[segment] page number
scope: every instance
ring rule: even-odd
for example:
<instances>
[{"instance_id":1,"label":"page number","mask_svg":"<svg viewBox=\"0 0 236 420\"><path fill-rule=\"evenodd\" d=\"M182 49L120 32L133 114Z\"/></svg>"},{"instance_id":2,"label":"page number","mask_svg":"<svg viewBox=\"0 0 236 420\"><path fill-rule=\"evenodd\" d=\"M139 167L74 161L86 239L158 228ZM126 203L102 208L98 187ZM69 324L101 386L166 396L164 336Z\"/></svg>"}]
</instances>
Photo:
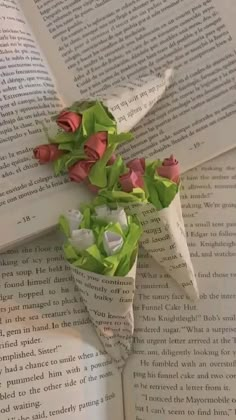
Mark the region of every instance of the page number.
<instances>
[{"instance_id":1,"label":"page number","mask_svg":"<svg viewBox=\"0 0 236 420\"><path fill-rule=\"evenodd\" d=\"M25 215L27 216L23 216L19 221L18 219L17 224L26 223L28 223L37 217L35 216Z\"/></svg>"}]
</instances>

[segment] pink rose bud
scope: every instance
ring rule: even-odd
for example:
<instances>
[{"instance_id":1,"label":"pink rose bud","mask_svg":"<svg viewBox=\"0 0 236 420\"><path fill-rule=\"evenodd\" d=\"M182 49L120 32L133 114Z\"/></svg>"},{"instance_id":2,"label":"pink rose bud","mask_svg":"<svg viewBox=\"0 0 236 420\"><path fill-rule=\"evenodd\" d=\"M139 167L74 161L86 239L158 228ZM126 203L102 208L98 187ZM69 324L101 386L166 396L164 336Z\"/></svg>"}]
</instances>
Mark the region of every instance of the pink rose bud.
<instances>
[{"instance_id":1,"label":"pink rose bud","mask_svg":"<svg viewBox=\"0 0 236 420\"><path fill-rule=\"evenodd\" d=\"M106 150L107 144L107 132L99 132L90 136L88 140L86 142L84 146L84 150L88 158L91 160L97 161L98 160L102 157Z\"/></svg>"},{"instance_id":2,"label":"pink rose bud","mask_svg":"<svg viewBox=\"0 0 236 420\"><path fill-rule=\"evenodd\" d=\"M144 158L140 158L140 159L137 158L132 160L127 163L127 167L131 169L135 172L141 172L139 173L144 174L145 170L145 160Z\"/></svg>"},{"instance_id":3,"label":"pink rose bud","mask_svg":"<svg viewBox=\"0 0 236 420\"><path fill-rule=\"evenodd\" d=\"M114 154L112 154L112 155L108 161L107 164L107 166L109 166L113 165L116 159L116 155Z\"/></svg>"},{"instance_id":4,"label":"pink rose bud","mask_svg":"<svg viewBox=\"0 0 236 420\"><path fill-rule=\"evenodd\" d=\"M70 166L69 172L68 170L70 180L75 182L79 183L85 180L87 177L89 173L91 168L94 164L94 162L86 160L81 160L71 167Z\"/></svg>"},{"instance_id":5,"label":"pink rose bud","mask_svg":"<svg viewBox=\"0 0 236 420\"><path fill-rule=\"evenodd\" d=\"M59 115L57 119L57 123L60 128L67 132L74 132L80 127L82 120L82 116L74 112L68 111L62 111Z\"/></svg>"},{"instance_id":6,"label":"pink rose bud","mask_svg":"<svg viewBox=\"0 0 236 420\"><path fill-rule=\"evenodd\" d=\"M162 177L167 178L176 183L178 183L179 182L180 172L179 162L175 159L173 155L171 155L170 158L167 158L163 160L162 166L158 167L157 170L158 175Z\"/></svg>"},{"instance_id":7,"label":"pink rose bud","mask_svg":"<svg viewBox=\"0 0 236 420\"><path fill-rule=\"evenodd\" d=\"M57 160L60 156L64 154L64 152L58 149L58 146L54 144L45 144L37 147L33 150L34 158L35 158L40 162L38 163L43 164Z\"/></svg>"},{"instance_id":8,"label":"pink rose bud","mask_svg":"<svg viewBox=\"0 0 236 420\"><path fill-rule=\"evenodd\" d=\"M138 172L137 173L130 169L131 170L127 173L119 177L119 181L124 192L133 192L131 191L135 188L143 188L144 186L142 175Z\"/></svg>"}]
</instances>

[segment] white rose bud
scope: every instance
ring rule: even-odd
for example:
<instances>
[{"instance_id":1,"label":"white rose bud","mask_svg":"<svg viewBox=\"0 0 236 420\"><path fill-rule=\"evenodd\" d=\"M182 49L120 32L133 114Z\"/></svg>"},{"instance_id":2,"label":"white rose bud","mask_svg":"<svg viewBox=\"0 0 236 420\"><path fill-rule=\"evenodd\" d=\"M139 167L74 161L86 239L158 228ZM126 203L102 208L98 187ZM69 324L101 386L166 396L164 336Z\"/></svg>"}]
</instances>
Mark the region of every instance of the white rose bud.
<instances>
[{"instance_id":1,"label":"white rose bud","mask_svg":"<svg viewBox=\"0 0 236 420\"><path fill-rule=\"evenodd\" d=\"M67 211L66 216L69 222L70 228L71 235L73 231L79 228L81 221L82 223L83 217L82 213L78 210L74 209L71 209Z\"/></svg>"},{"instance_id":2,"label":"white rose bud","mask_svg":"<svg viewBox=\"0 0 236 420\"><path fill-rule=\"evenodd\" d=\"M110 222L115 223L119 223L122 229L124 230L127 228L128 224L127 217L125 212L123 208L118 207L117 209L113 210L111 210L108 206L104 205L95 208L95 213L96 211L97 218L104 220L109 223Z\"/></svg>"},{"instance_id":3,"label":"white rose bud","mask_svg":"<svg viewBox=\"0 0 236 420\"><path fill-rule=\"evenodd\" d=\"M74 246L78 251L82 251L85 250L91 246L95 243L95 238L92 230L88 229L78 229L73 231L70 239L69 240L72 246Z\"/></svg>"},{"instance_id":4,"label":"white rose bud","mask_svg":"<svg viewBox=\"0 0 236 420\"><path fill-rule=\"evenodd\" d=\"M103 237L103 243L104 249L108 257L109 256L114 255L120 251L122 247L124 242L122 236L116 233L109 231L105 231Z\"/></svg>"}]
</instances>

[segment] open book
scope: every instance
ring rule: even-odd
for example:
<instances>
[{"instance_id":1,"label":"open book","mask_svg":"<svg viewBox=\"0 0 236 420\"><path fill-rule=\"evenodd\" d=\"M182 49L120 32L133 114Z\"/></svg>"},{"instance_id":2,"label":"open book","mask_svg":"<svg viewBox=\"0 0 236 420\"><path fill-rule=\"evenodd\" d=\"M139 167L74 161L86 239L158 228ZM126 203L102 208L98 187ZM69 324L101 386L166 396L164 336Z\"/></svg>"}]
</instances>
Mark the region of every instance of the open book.
<instances>
[{"instance_id":1,"label":"open book","mask_svg":"<svg viewBox=\"0 0 236 420\"><path fill-rule=\"evenodd\" d=\"M235 360L236 240L235 208L236 204L235 183L236 151L226 154L187 173L183 181L182 199L189 245L199 283L200 299L197 303L190 302L163 271L150 259L144 251L140 250L134 309L135 321L134 354L130 357L121 375L105 352L93 328L62 254L60 237L55 234L3 254L0 260L0 413L3 420L17 419L34 420L52 418L59 419L136 420L166 420L235 418L236 407L235 392Z\"/></svg>"},{"instance_id":2,"label":"open book","mask_svg":"<svg viewBox=\"0 0 236 420\"><path fill-rule=\"evenodd\" d=\"M19 241L48 229L56 224L59 213L89 199L88 193L84 188L69 184L67 177L55 178L51 168L40 167L32 158L32 148L45 141L41 121L50 126L50 116L72 102L104 92L112 86L119 86L126 80L148 75L163 73L167 67L175 67L175 80L165 96L135 130L135 140L121 149L123 156L128 159L138 156L163 158L173 152L177 155L184 171L235 146L236 111L235 92L235 23L236 8L233 0L229 0L226 5L221 1L204 0L160 1L156 2L137 0L128 3L124 1L86 1L78 2L71 0L60 2L56 0L1 0L0 5L1 26L0 31L0 201L0 250Z\"/></svg>"}]
</instances>

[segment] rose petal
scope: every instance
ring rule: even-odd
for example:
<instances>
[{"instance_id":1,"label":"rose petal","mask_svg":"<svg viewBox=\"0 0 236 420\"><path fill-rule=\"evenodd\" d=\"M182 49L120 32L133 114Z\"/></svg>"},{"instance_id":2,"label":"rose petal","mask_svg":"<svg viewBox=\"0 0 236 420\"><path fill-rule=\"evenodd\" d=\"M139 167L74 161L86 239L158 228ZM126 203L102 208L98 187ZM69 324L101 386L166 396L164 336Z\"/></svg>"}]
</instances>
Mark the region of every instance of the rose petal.
<instances>
[{"instance_id":1,"label":"rose petal","mask_svg":"<svg viewBox=\"0 0 236 420\"><path fill-rule=\"evenodd\" d=\"M87 177L89 173L91 168L94 165L95 161L81 160L70 168L69 171L69 177L71 181L77 182L79 183L85 180Z\"/></svg>"},{"instance_id":2,"label":"rose petal","mask_svg":"<svg viewBox=\"0 0 236 420\"><path fill-rule=\"evenodd\" d=\"M44 144L46 145L41 145L37 147L33 150L34 157L38 160L40 164L42 164L54 161L60 157L64 152L58 149L58 146L53 144Z\"/></svg>"},{"instance_id":3,"label":"rose petal","mask_svg":"<svg viewBox=\"0 0 236 420\"><path fill-rule=\"evenodd\" d=\"M131 168L130 171L127 173L119 177L119 181L124 192L130 192L135 188L140 187L138 188L143 188L144 184L144 182L140 173L135 173Z\"/></svg>"},{"instance_id":4,"label":"rose petal","mask_svg":"<svg viewBox=\"0 0 236 420\"><path fill-rule=\"evenodd\" d=\"M171 155L170 158L167 158L163 160L162 166L158 167L157 170L157 174L162 177L169 179L174 182L178 183L179 182L180 174L180 169L178 161L175 159L173 155Z\"/></svg>"},{"instance_id":5,"label":"rose petal","mask_svg":"<svg viewBox=\"0 0 236 420\"><path fill-rule=\"evenodd\" d=\"M135 172L140 172L142 175L145 171L145 159L143 158L136 158L127 163L127 167L131 169Z\"/></svg>"},{"instance_id":6,"label":"rose petal","mask_svg":"<svg viewBox=\"0 0 236 420\"><path fill-rule=\"evenodd\" d=\"M105 132L98 132L98 133L91 135L89 139L86 142L84 146L84 150L86 154L90 160L97 160L101 158L105 152L106 151L107 143L107 133Z\"/></svg>"},{"instance_id":7,"label":"rose petal","mask_svg":"<svg viewBox=\"0 0 236 420\"><path fill-rule=\"evenodd\" d=\"M163 166L167 166L178 165L178 161L175 159L173 155L171 155L170 158L165 158L162 164Z\"/></svg>"},{"instance_id":8,"label":"rose petal","mask_svg":"<svg viewBox=\"0 0 236 420\"><path fill-rule=\"evenodd\" d=\"M74 112L68 111L62 111L59 115L57 119L57 123L60 128L67 132L75 132L79 127L81 125L82 119L81 115L78 114Z\"/></svg>"}]
</instances>

